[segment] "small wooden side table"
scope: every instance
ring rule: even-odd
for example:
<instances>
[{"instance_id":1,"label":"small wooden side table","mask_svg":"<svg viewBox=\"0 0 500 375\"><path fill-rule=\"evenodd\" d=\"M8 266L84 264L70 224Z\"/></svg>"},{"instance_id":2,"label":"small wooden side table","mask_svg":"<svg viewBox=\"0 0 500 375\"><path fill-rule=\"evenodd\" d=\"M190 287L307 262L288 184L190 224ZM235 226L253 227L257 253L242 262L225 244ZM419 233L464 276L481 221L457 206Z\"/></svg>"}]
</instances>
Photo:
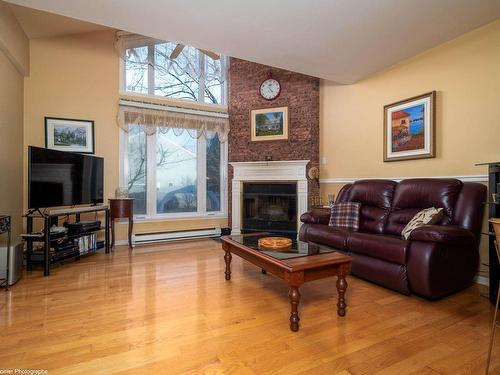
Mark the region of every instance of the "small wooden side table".
<instances>
[{"instance_id":1,"label":"small wooden side table","mask_svg":"<svg viewBox=\"0 0 500 375\"><path fill-rule=\"evenodd\" d=\"M114 247L115 245L115 219L128 219L128 237L129 247L132 248L132 240L133 218L133 204L134 198L110 198L109 201L110 209L111 229L112 241L111 246Z\"/></svg>"}]
</instances>

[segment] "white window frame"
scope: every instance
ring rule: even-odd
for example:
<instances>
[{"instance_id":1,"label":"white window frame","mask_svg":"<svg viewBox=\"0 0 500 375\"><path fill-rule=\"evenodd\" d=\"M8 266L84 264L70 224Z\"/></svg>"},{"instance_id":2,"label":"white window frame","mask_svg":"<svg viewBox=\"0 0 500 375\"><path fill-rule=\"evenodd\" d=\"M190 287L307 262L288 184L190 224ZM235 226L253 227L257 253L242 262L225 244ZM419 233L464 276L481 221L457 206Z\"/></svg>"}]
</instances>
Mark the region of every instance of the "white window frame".
<instances>
[{"instance_id":1,"label":"white window frame","mask_svg":"<svg viewBox=\"0 0 500 375\"><path fill-rule=\"evenodd\" d=\"M228 164L228 151L227 142L220 142L221 152L221 164L220 211L215 211L207 212L206 207L206 137L199 137L197 141L197 212L175 213L156 213L157 198L156 179L156 133L152 135L147 135L147 156L146 177L147 181L146 204L146 214L140 214L134 215L134 220L143 221L171 220L182 219L211 218L227 218ZM128 133L120 129L120 143L119 152L120 156L119 167L119 176L120 186L128 186ZM200 152L203 148L204 152Z\"/></svg>"},{"instance_id":2,"label":"white window frame","mask_svg":"<svg viewBox=\"0 0 500 375\"><path fill-rule=\"evenodd\" d=\"M193 100L173 98L155 95L154 84L154 45L165 43L165 42L153 40L150 42L143 42L129 43L123 51L122 57L120 60L120 65L119 90L120 94L127 95L141 95L150 96L156 98L161 98L165 100L176 100L185 101L188 103L197 103L206 105L219 107L222 106L227 107L228 91L228 75L229 57L221 55L220 57L221 67L223 74L224 85L221 90L221 103L217 104L204 101L205 94L204 89L205 81L204 77L205 65L205 55L199 50L197 50L199 58L200 67L203 71L202 75L203 79L199 84L198 96L197 101ZM144 47L148 46L148 92L147 94L131 91L127 91L126 86L126 76L125 49Z\"/></svg>"}]
</instances>

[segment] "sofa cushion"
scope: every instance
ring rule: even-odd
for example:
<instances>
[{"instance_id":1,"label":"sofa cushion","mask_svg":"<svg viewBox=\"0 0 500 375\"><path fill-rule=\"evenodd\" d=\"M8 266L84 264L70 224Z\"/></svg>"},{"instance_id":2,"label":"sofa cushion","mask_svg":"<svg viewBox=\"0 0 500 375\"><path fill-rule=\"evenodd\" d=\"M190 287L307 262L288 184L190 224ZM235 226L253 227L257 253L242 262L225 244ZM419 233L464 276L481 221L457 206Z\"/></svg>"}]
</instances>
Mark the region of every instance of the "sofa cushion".
<instances>
[{"instance_id":1,"label":"sofa cushion","mask_svg":"<svg viewBox=\"0 0 500 375\"><path fill-rule=\"evenodd\" d=\"M406 263L406 254L409 247L409 242L393 236L359 232L357 233L351 233L347 239L347 248L350 252L363 254L369 256L390 262L405 265Z\"/></svg>"},{"instance_id":2,"label":"sofa cushion","mask_svg":"<svg viewBox=\"0 0 500 375\"><path fill-rule=\"evenodd\" d=\"M329 222L329 227L341 228L349 230L356 231L359 229L359 220L361 204L356 202L343 202L341 203L335 203L331 205L331 210Z\"/></svg>"},{"instance_id":3,"label":"sofa cushion","mask_svg":"<svg viewBox=\"0 0 500 375\"><path fill-rule=\"evenodd\" d=\"M359 231L377 233L383 233L384 228L391 204L396 182L389 180L358 180L349 188L349 201L357 202L361 203L360 220Z\"/></svg>"},{"instance_id":4,"label":"sofa cushion","mask_svg":"<svg viewBox=\"0 0 500 375\"><path fill-rule=\"evenodd\" d=\"M319 224L308 224L307 233L307 241L312 242L323 244L327 246L333 247L342 250L346 250L346 241L350 231L340 228L330 227L325 225Z\"/></svg>"},{"instance_id":5,"label":"sofa cushion","mask_svg":"<svg viewBox=\"0 0 500 375\"><path fill-rule=\"evenodd\" d=\"M401 181L396 187L392 204L391 212L388 218L385 233L396 235L401 235L402 230L413 217L421 210L429 207L444 208L444 217L440 224L446 225L451 223L451 219L453 216L453 211L462 187L462 181L455 179L422 179L409 179Z\"/></svg>"}]
</instances>

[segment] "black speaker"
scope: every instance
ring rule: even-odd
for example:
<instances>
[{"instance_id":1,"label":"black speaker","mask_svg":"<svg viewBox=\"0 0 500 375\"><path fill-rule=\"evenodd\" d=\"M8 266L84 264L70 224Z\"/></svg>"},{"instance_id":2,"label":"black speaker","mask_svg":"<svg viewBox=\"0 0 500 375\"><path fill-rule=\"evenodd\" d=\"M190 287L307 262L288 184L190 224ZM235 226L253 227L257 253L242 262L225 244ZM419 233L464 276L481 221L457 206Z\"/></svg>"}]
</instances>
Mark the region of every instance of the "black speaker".
<instances>
[{"instance_id":1,"label":"black speaker","mask_svg":"<svg viewBox=\"0 0 500 375\"><path fill-rule=\"evenodd\" d=\"M221 228L221 236L226 236L231 235L231 228L227 227L223 228Z\"/></svg>"}]
</instances>

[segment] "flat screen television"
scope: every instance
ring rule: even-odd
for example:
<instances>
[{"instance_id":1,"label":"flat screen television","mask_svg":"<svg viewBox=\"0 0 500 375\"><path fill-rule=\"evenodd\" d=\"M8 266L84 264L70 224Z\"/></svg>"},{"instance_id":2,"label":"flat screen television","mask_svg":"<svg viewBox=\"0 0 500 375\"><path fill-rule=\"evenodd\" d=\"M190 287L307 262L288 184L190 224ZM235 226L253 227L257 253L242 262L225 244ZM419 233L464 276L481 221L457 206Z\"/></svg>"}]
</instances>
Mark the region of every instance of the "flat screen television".
<instances>
[{"instance_id":1,"label":"flat screen television","mask_svg":"<svg viewBox=\"0 0 500 375\"><path fill-rule=\"evenodd\" d=\"M68 152L58 151L39 147L29 146L28 153L28 205L30 209L52 207L103 203L104 158Z\"/></svg>"}]
</instances>

